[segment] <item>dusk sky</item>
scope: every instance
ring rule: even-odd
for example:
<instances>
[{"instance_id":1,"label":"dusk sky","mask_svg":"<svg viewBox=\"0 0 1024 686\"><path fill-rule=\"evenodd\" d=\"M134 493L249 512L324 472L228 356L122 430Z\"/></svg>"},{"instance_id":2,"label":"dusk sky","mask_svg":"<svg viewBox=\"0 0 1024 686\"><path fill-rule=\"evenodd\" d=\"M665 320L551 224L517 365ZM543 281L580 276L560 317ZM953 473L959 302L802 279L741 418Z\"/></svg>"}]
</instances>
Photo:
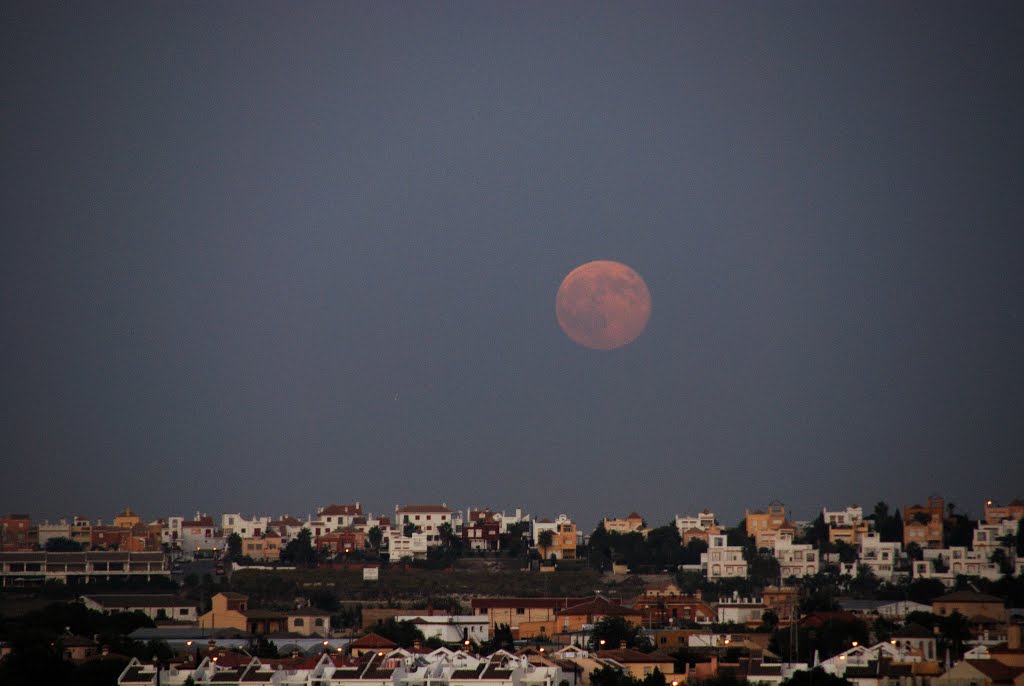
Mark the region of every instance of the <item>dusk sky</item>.
<instances>
[{"instance_id":1,"label":"dusk sky","mask_svg":"<svg viewBox=\"0 0 1024 686\"><path fill-rule=\"evenodd\" d=\"M710 506L727 525L776 499L807 520L822 506L910 504L936 492L977 516L984 500L1024 497L1024 5L1014 2L625 2L7 3L0 10L1 99L0 398L0 513L110 518L127 503L148 519L198 511L305 515L326 504L358 501L376 513L400 503L445 503L568 514L589 530L601 516L638 511L653 525ZM555 318L555 291L572 268L594 259L623 261L645 278L654 305L645 332L617 351L589 350L567 338Z\"/></svg>"}]
</instances>

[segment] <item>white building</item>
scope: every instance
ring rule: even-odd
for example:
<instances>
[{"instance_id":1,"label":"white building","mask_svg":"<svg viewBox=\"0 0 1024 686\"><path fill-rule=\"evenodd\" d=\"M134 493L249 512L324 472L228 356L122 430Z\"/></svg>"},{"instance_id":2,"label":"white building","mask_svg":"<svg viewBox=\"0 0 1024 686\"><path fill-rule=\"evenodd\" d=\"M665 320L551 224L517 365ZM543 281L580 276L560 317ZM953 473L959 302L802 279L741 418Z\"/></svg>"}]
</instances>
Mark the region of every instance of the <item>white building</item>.
<instances>
[{"instance_id":1,"label":"white building","mask_svg":"<svg viewBox=\"0 0 1024 686\"><path fill-rule=\"evenodd\" d=\"M742 598L735 591L731 598L721 599L717 604L717 622L722 623L747 624L756 624L761 622L765 606L761 598Z\"/></svg>"},{"instance_id":2,"label":"white building","mask_svg":"<svg viewBox=\"0 0 1024 686\"><path fill-rule=\"evenodd\" d=\"M268 527L271 520L270 516L265 516L259 517L254 515L252 519L247 519L239 513L230 513L221 515L221 528L225 537L229 536L233 533L237 534L241 537L258 537L266 533Z\"/></svg>"},{"instance_id":3,"label":"white building","mask_svg":"<svg viewBox=\"0 0 1024 686\"><path fill-rule=\"evenodd\" d=\"M701 563L702 569L709 580L715 580L723 578L746 578L748 574L748 565L743 556L743 546L729 546L725 535L712 535L710 537L708 551L701 554Z\"/></svg>"},{"instance_id":4,"label":"white building","mask_svg":"<svg viewBox=\"0 0 1024 686\"><path fill-rule=\"evenodd\" d=\"M321 522L326 529L326 532L330 532L340 528L349 527L354 525L356 518L363 516L363 511L360 503L358 501L353 504L333 504L319 509L316 520Z\"/></svg>"},{"instance_id":5,"label":"white building","mask_svg":"<svg viewBox=\"0 0 1024 686\"><path fill-rule=\"evenodd\" d=\"M391 561L398 561L404 558L419 560L426 559L429 545L427 534L420 532L413 533L406 537L400 529L384 529L386 543Z\"/></svg>"},{"instance_id":6,"label":"white building","mask_svg":"<svg viewBox=\"0 0 1024 686\"><path fill-rule=\"evenodd\" d=\"M396 621L410 621L423 633L425 640L435 637L446 643L454 644L469 640L476 644L490 639L488 615L432 615L428 616L412 615L395 617Z\"/></svg>"},{"instance_id":7,"label":"white building","mask_svg":"<svg viewBox=\"0 0 1024 686\"><path fill-rule=\"evenodd\" d=\"M800 578L817 574L820 570L820 554L811 544L799 544L793 543L791 537L777 542L774 551L774 555L779 564L780 572L779 576L783 580L793 577Z\"/></svg>"},{"instance_id":8,"label":"white building","mask_svg":"<svg viewBox=\"0 0 1024 686\"><path fill-rule=\"evenodd\" d=\"M830 511L823 508L822 512L824 523L830 527L849 527L855 525L863 520L863 509L859 506L856 505L848 507L844 510Z\"/></svg>"},{"instance_id":9,"label":"white building","mask_svg":"<svg viewBox=\"0 0 1024 686\"><path fill-rule=\"evenodd\" d=\"M914 579L938 579L948 588L955 587L956 577L960 575L980 577L997 581L1002 575L999 565L991 562L984 553L970 550L961 546L942 549L923 549L924 560L913 562L912 570Z\"/></svg>"},{"instance_id":10,"label":"white building","mask_svg":"<svg viewBox=\"0 0 1024 686\"><path fill-rule=\"evenodd\" d=\"M694 529L703 531L716 526L716 522L715 515L706 508L700 514L691 516L684 516L676 515L674 519L675 525L681 536L685 532Z\"/></svg>"},{"instance_id":11,"label":"white building","mask_svg":"<svg viewBox=\"0 0 1024 686\"><path fill-rule=\"evenodd\" d=\"M426 542L429 547L438 546L442 540L438 530L446 524L450 527L452 526L452 511L443 503L439 505L395 505L395 516L394 527L401 533L407 524L411 524L426 536Z\"/></svg>"},{"instance_id":12,"label":"white building","mask_svg":"<svg viewBox=\"0 0 1024 686\"><path fill-rule=\"evenodd\" d=\"M892 580L902 551L902 544L898 542L883 542L877 532L868 532L860 539L858 564L869 567L876 577L882 580Z\"/></svg>"}]
</instances>

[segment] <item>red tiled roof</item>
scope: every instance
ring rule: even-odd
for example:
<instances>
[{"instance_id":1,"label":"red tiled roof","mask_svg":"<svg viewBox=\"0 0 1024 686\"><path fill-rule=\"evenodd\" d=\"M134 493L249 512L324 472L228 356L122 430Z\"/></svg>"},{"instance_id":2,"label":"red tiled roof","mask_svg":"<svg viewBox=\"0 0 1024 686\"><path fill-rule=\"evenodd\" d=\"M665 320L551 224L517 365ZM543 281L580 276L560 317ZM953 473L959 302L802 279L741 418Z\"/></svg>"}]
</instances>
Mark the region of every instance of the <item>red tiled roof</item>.
<instances>
[{"instance_id":1,"label":"red tiled roof","mask_svg":"<svg viewBox=\"0 0 1024 686\"><path fill-rule=\"evenodd\" d=\"M387 648L396 648L397 644L382 636L373 632L371 632L349 644L350 648L368 648L372 649Z\"/></svg>"},{"instance_id":2,"label":"red tiled roof","mask_svg":"<svg viewBox=\"0 0 1024 686\"><path fill-rule=\"evenodd\" d=\"M361 505L353 504L333 504L321 509L317 516L332 515L358 515L362 514L362 510Z\"/></svg>"}]
</instances>

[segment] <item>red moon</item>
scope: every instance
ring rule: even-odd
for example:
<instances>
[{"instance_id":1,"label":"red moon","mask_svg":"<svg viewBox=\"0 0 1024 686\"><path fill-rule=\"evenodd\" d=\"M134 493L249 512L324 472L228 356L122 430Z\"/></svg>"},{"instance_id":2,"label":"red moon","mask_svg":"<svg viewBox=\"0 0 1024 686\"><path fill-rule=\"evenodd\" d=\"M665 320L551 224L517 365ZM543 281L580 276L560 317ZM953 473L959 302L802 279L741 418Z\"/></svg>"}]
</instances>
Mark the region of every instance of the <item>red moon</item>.
<instances>
[{"instance_id":1,"label":"red moon","mask_svg":"<svg viewBox=\"0 0 1024 686\"><path fill-rule=\"evenodd\" d=\"M651 314L651 298L647 286L638 273L626 265L615 261L600 260L586 263L574 269L562 281L556 296L556 315L560 326L566 335L580 345L597 350L612 350L632 343L644 330Z\"/></svg>"}]
</instances>

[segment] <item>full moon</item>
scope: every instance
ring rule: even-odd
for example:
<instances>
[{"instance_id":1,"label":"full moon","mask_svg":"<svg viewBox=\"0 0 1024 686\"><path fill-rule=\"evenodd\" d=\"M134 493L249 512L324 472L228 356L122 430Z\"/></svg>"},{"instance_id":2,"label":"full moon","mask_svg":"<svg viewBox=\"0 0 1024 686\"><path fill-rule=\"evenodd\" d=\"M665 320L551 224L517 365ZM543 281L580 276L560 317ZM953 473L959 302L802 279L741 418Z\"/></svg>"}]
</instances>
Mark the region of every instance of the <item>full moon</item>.
<instances>
[{"instance_id":1,"label":"full moon","mask_svg":"<svg viewBox=\"0 0 1024 686\"><path fill-rule=\"evenodd\" d=\"M651 314L651 298L646 284L639 274L627 265L614 261L600 260L586 263L572 270L562 281L556 296L556 315L560 326L567 336L580 345L597 350L612 350L632 343L644 330Z\"/></svg>"}]
</instances>

